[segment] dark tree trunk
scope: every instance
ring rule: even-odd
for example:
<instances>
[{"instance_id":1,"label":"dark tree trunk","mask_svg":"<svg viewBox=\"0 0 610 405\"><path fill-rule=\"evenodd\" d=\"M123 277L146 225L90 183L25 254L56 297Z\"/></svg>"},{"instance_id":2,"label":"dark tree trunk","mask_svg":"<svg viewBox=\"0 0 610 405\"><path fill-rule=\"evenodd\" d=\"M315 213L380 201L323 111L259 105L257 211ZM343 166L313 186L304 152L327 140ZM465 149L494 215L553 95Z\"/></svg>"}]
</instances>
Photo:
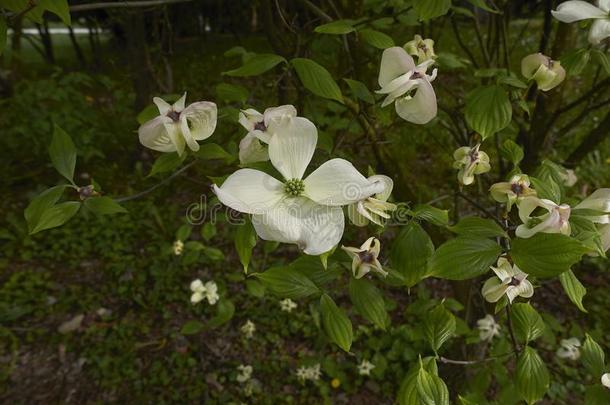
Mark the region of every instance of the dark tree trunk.
<instances>
[{"instance_id":1,"label":"dark tree trunk","mask_svg":"<svg viewBox=\"0 0 610 405\"><path fill-rule=\"evenodd\" d=\"M50 34L47 20L44 20L43 25L37 24L38 33L39 32L44 51L45 61L50 64L55 64L55 58L52 41L51 34Z\"/></svg>"},{"instance_id":2,"label":"dark tree trunk","mask_svg":"<svg viewBox=\"0 0 610 405\"><path fill-rule=\"evenodd\" d=\"M146 28L145 15L142 13L137 12L127 15L124 21L124 30L126 34L128 63L136 96L134 106L137 112L141 110L150 103L154 88L155 79L150 69L150 61L146 38Z\"/></svg>"},{"instance_id":3,"label":"dark tree trunk","mask_svg":"<svg viewBox=\"0 0 610 405\"><path fill-rule=\"evenodd\" d=\"M72 27L70 26L68 27L69 31L69 36L75 52L75 54L81 66L85 66L87 65L87 61L77 40Z\"/></svg>"}]
</instances>

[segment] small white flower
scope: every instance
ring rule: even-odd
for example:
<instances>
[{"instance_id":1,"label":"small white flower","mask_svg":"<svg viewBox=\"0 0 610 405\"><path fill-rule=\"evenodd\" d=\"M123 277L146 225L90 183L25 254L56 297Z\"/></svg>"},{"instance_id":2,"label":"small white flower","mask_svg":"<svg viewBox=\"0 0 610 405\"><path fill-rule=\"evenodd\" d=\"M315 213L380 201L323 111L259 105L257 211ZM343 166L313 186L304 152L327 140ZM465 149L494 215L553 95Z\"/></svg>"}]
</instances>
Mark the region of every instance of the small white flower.
<instances>
[{"instance_id":1,"label":"small white flower","mask_svg":"<svg viewBox=\"0 0 610 405\"><path fill-rule=\"evenodd\" d=\"M540 53L538 53L529 55L522 59L521 66L522 74L526 79L535 81L539 89L543 91L548 91L559 85L565 78L566 73L559 61L555 61L548 57Z\"/></svg>"},{"instance_id":2,"label":"small white flower","mask_svg":"<svg viewBox=\"0 0 610 405\"><path fill-rule=\"evenodd\" d=\"M497 263L497 267L491 267L497 277L492 277L485 282L482 288L482 294L488 302L498 302L505 294L511 304L515 298L519 296L526 298L530 298L534 294L534 289L531 283L526 279L528 275L520 270L516 265L512 265L505 257L500 257Z\"/></svg>"},{"instance_id":3,"label":"small white flower","mask_svg":"<svg viewBox=\"0 0 610 405\"><path fill-rule=\"evenodd\" d=\"M184 243L180 240L176 240L173 244L173 254L177 256L182 254L184 249Z\"/></svg>"},{"instance_id":4,"label":"small white flower","mask_svg":"<svg viewBox=\"0 0 610 405\"><path fill-rule=\"evenodd\" d=\"M297 304L292 300L290 298L286 298L286 299L280 301L280 304L281 310L290 313L293 309L297 308Z\"/></svg>"},{"instance_id":5,"label":"small white flower","mask_svg":"<svg viewBox=\"0 0 610 405\"><path fill-rule=\"evenodd\" d=\"M581 343L578 338L574 338L567 339L561 339L561 345L558 349L556 353L558 357L564 359L577 360L580 356L580 349Z\"/></svg>"},{"instance_id":6,"label":"small white flower","mask_svg":"<svg viewBox=\"0 0 610 405\"><path fill-rule=\"evenodd\" d=\"M496 323L496 322L493 316L488 313L484 318L477 320L477 327L479 331L480 340L485 341L492 340L494 336L499 336L500 332L500 325Z\"/></svg>"},{"instance_id":7,"label":"small white flower","mask_svg":"<svg viewBox=\"0 0 610 405\"><path fill-rule=\"evenodd\" d=\"M200 279L197 279L191 282L190 288L193 293L191 297L191 303L196 304L203 300L205 297L210 305L216 304L219 299L218 291L218 287L214 281L208 281L204 285Z\"/></svg>"},{"instance_id":8,"label":"small white flower","mask_svg":"<svg viewBox=\"0 0 610 405\"><path fill-rule=\"evenodd\" d=\"M601 382L603 386L610 389L610 373L606 373L601 376Z\"/></svg>"},{"instance_id":9,"label":"small white flower","mask_svg":"<svg viewBox=\"0 0 610 405\"><path fill-rule=\"evenodd\" d=\"M141 125L138 130L140 142L146 147L163 152L176 152L182 156L186 145L193 151L199 151L199 145L197 141L204 140L211 136L216 128L217 118L217 109L216 104L207 101L195 102L185 108L186 92L182 97L172 105L157 96L153 100L159 111L160 115L153 119Z\"/></svg>"},{"instance_id":10,"label":"small white flower","mask_svg":"<svg viewBox=\"0 0 610 405\"><path fill-rule=\"evenodd\" d=\"M571 210L570 206L566 204L559 205L550 200L533 197L525 197L519 204L519 216L523 224L519 225L515 232L517 237L522 238L530 238L539 232L546 233L558 233L570 235L571 229L569 221ZM532 212L539 207L546 209L548 213L535 217L531 217Z\"/></svg>"},{"instance_id":11,"label":"small white flower","mask_svg":"<svg viewBox=\"0 0 610 405\"><path fill-rule=\"evenodd\" d=\"M364 375L369 376L371 371L375 368L374 364L365 359L357 366L360 375Z\"/></svg>"},{"instance_id":12,"label":"small white flower","mask_svg":"<svg viewBox=\"0 0 610 405\"><path fill-rule=\"evenodd\" d=\"M242 364L237 367L239 373L236 378L238 382L243 383L251 379L251 376L253 371L253 367L250 365L244 365Z\"/></svg>"},{"instance_id":13,"label":"small white flower","mask_svg":"<svg viewBox=\"0 0 610 405\"><path fill-rule=\"evenodd\" d=\"M256 330L256 326L255 325L252 321L248 320L241 326L241 328L240 329L242 333L248 339L252 339L253 335Z\"/></svg>"},{"instance_id":14,"label":"small white flower","mask_svg":"<svg viewBox=\"0 0 610 405\"><path fill-rule=\"evenodd\" d=\"M561 172L561 171L558 173L563 182L563 184L567 187L572 187L578 180L578 178L575 173L574 170L570 169L566 169L565 171Z\"/></svg>"},{"instance_id":15,"label":"small white flower","mask_svg":"<svg viewBox=\"0 0 610 405\"><path fill-rule=\"evenodd\" d=\"M437 70L433 69L432 76L426 73L427 69L435 62L432 58L416 66L412 57L401 47L392 47L384 50L382 56L378 82L381 88L375 93L388 94L381 106L384 107L394 102L397 114L406 121L418 124L425 124L432 120L437 114L437 102L435 93L431 83L436 78Z\"/></svg>"},{"instance_id":16,"label":"small white flower","mask_svg":"<svg viewBox=\"0 0 610 405\"><path fill-rule=\"evenodd\" d=\"M459 183L465 185L469 185L473 183L476 174L482 174L490 171L491 167L489 161L489 156L484 152L479 150L481 144L478 144L471 148L467 146L461 147L456 150L453 155L455 160L454 165L453 163L454 168L459 169L457 176Z\"/></svg>"},{"instance_id":17,"label":"small white flower","mask_svg":"<svg viewBox=\"0 0 610 405\"><path fill-rule=\"evenodd\" d=\"M307 367L303 366L302 366L298 368L297 367L296 374L297 378L302 381L305 381L307 378Z\"/></svg>"},{"instance_id":18,"label":"small white flower","mask_svg":"<svg viewBox=\"0 0 610 405\"><path fill-rule=\"evenodd\" d=\"M393 189L393 180L387 176L381 175L374 175L367 178L372 183L381 182L384 186L383 191L365 199L361 200L354 204L348 205L348 217L353 224L360 227L366 226L370 221L378 225L383 226L383 221L389 219L390 215L385 211L396 211L397 205L386 202L390 196Z\"/></svg>"},{"instance_id":19,"label":"small white flower","mask_svg":"<svg viewBox=\"0 0 610 405\"><path fill-rule=\"evenodd\" d=\"M296 371L297 378L302 381L310 380L315 381L319 380L321 376L321 368L319 363L309 367L303 366L299 367Z\"/></svg>"},{"instance_id":20,"label":"small white flower","mask_svg":"<svg viewBox=\"0 0 610 405\"><path fill-rule=\"evenodd\" d=\"M513 204L517 203L527 196L536 196L536 191L530 188L530 181L528 176L523 174L519 174L511 177L510 182L501 182L493 184L490 188L490 192L493 199L501 203L506 203L507 207L507 212L511 210Z\"/></svg>"},{"instance_id":21,"label":"small white flower","mask_svg":"<svg viewBox=\"0 0 610 405\"><path fill-rule=\"evenodd\" d=\"M378 259L380 251L380 241L374 237L370 237L359 248L342 246L342 248L352 259L352 268L353 276L357 279L361 278L371 271L377 272L385 277L388 273L384 271L382 266Z\"/></svg>"},{"instance_id":22,"label":"small white flower","mask_svg":"<svg viewBox=\"0 0 610 405\"><path fill-rule=\"evenodd\" d=\"M592 19L594 20L590 29L588 39L591 44L595 45L599 44L602 40L610 36L610 0L598 0L598 8L586 1L576 0L571 0L561 3L556 10L551 11L552 15L561 22L570 23L577 21Z\"/></svg>"}]
</instances>

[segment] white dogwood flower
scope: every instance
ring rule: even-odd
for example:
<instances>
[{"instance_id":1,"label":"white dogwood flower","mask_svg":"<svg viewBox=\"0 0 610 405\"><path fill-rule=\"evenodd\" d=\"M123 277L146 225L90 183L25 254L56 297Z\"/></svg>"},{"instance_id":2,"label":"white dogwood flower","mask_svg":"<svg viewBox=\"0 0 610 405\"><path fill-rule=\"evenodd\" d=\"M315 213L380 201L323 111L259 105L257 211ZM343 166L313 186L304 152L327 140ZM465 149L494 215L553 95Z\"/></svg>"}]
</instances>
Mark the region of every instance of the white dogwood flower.
<instances>
[{"instance_id":1,"label":"white dogwood flower","mask_svg":"<svg viewBox=\"0 0 610 405\"><path fill-rule=\"evenodd\" d=\"M237 367L239 374L237 375L236 380L241 383L244 383L251 379L253 368L251 365L244 365L242 364Z\"/></svg>"},{"instance_id":2,"label":"white dogwood flower","mask_svg":"<svg viewBox=\"0 0 610 405\"><path fill-rule=\"evenodd\" d=\"M397 205L387 202L391 194L393 187L393 180L387 176L381 175L373 175L367 179L373 183L380 182L384 185L384 190L356 203L348 206L348 217L353 224L360 227L366 226L370 221L378 225L383 226L383 221L391 218L387 211L396 211Z\"/></svg>"},{"instance_id":3,"label":"white dogwood flower","mask_svg":"<svg viewBox=\"0 0 610 405\"><path fill-rule=\"evenodd\" d=\"M559 347L556 353L558 357L564 359L577 360L580 356L580 352L581 342L576 338L574 337L569 339L562 339Z\"/></svg>"},{"instance_id":4,"label":"white dogwood flower","mask_svg":"<svg viewBox=\"0 0 610 405\"><path fill-rule=\"evenodd\" d=\"M479 336L482 341L488 341L493 339L493 337L500 335L500 325L496 322L494 318L491 314L487 314L484 318L479 319L477 322L477 328L479 331Z\"/></svg>"},{"instance_id":5,"label":"white dogwood flower","mask_svg":"<svg viewBox=\"0 0 610 405\"><path fill-rule=\"evenodd\" d=\"M418 124L425 124L432 120L437 114L437 105L436 96L431 83L436 77L437 69L433 70L432 75L426 75L427 68L435 62L432 58L416 66L412 57L401 47L392 47L384 50L382 57L378 81L381 88L377 93L387 95L381 106L384 107L394 102L397 114L406 121Z\"/></svg>"},{"instance_id":6,"label":"white dogwood flower","mask_svg":"<svg viewBox=\"0 0 610 405\"><path fill-rule=\"evenodd\" d=\"M559 85L565 78L566 73L559 61L555 61L548 57L540 53L536 53L527 56L522 59L521 66L522 75L529 80L534 80L537 84L539 90L546 91L550 90Z\"/></svg>"},{"instance_id":7,"label":"white dogwood flower","mask_svg":"<svg viewBox=\"0 0 610 405\"><path fill-rule=\"evenodd\" d=\"M186 92L182 97L172 105L157 96L153 100L159 111L160 115L153 119L141 125L138 130L140 141L145 147L162 152L176 152L182 156L186 144L193 151L199 151L198 141L204 140L211 136L216 128L217 118L217 108L215 103L205 101L195 102L185 108Z\"/></svg>"},{"instance_id":8,"label":"white dogwood flower","mask_svg":"<svg viewBox=\"0 0 610 405\"><path fill-rule=\"evenodd\" d=\"M515 298L519 296L526 298L532 297L534 290L533 286L527 279L528 275L519 269L516 265L512 265L506 257L499 257L496 267L491 267L496 276L489 279L484 283L481 292L485 299L489 302L496 302L500 300L505 294L511 304Z\"/></svg>"},{"instance_id":9,"label":"white dogwood flower","mask_svg":"<svg viewBox=\"0 0 610 405\"><path fill-rule=\"evenodd\" d=\"M297 304L292 300L290 298L286 298L286 299L280 301L280 306L282 311L290 313L293 309L297 308Z\"/></svg>"},{"instance_id":10,"label":"white dogwood flower","mask_svg":"<svg viewBox=\"0 0 610 405\"><path fill-rule=\"evenodd\" d=\"M512 176L509 182L501 182L493 184L490 188L490 193L493 199L501 203L506 203L507 207L507 212L511 210L513 204L514 204L526 197L536 195L536 191L530 188L530 181L528 176L524 174L519 174Z\"/></svg>"},{"instance_id":11,"label":"white dogwood flower","mask_svg":"<svg viewBox=\"0 0 610 405\"><path fill-rule=\"evenodd\" d=\"M476 174L482 174L488 172L491 168L489 161L489 156L484 152L479 150L480 148L480 144L476 144L473 148L466 146L458 148L453 154L455 161L453 165L458 171L457 177L460 184L469 185L473 183Z\"/></svg>"},{"instance_id":12,"label":"white dogwood flower","mask_svg":"<svg viewBox=\"0 0 610 405\"><path fill-rule=\"evenodd\" d=\"M610 373L606 373L601 376L601 381L602 385L609 389L610 389Z\"/></svg>"},{"instance_id":13,"label":"white dogwood flower","mask_svg":"<svg viewBox=\"0 0 610 405\"><path fill-rule=\"evenodd\" d=\"M197 304L205 298L211 306L217 303L219 299L218 290L217 284L213 281L208 281L204 285L200 279L196 279L190 283L190 288L193 293L191 297L191 304Z\"/></svg>"},{"instance_id":14,"label":"white dogwood flower","mask_svg":"<svg viewBox=\"0 0 610 405\"><path fill-rule=\"evenodd\" d=\"M242 110L239 115L239 123L249 132L241 141L239 145L239 156L241 164L245 164L265 161L269 160L269 154L266 147L262 144L268 144L272 134L269 130L270 125L273 120L281 120L283 116L290 117L296 117L297 112L294 106L290 105L285 105L281 106L268 108L262 114L253 109Z\"/></svg>"},{"instance_id":15,"label":"white dogwood flower","mask_svg":"<svg viewBox=\"0 0 610 405\"><path fill-rule=\"evenodd\" d=\"M434 51L434 41L431 39L424 39L419 35L415 35L413 40L410 41L405 44L404 48L409 55L418 57L418 63L420 64L428 60L433 60L437 58L437 56Z\"/></svg>"},{"instance_id":16,"label":"white dogwood flower","mask_svg":"<svg viewBox=\"0 0 610 405\"><path fill-rule=\"evenodd\" d=\"M380 241L374 237L370 237L359 248L342 246L342 248L352 259L352 268L353 276L358 280L371 271L379 273L385 277L388 273L384 271L382 266L378 259L380 251Z\"/></svg>"},{"instance_id":17,"label":"white dogwood flower","mask_svg":"<svg viewBox=\"0 0 610 405\"><path fill-rule=\"evenodd\" d=\"M371 371L375 368L375 365L369 361L365 359L363 359L361 363L357 366L358 370L358 373L361 375L369 376Z\"/></svg>"},{"instance_id":18,"label":"white dogwood flower","mask_svg":"<svg viewBox=\"0 0 610 405\"><path fill-rule=\"evenodd\" d=\"M558 6L556 10L551 11L552 15L561 22L568 23L590 19L594 20L589 31L588 39L591 44L596 45L606 38L610 36L610 0L598 0L597 7L585 1L570 0L562 3Z\"/></svg>"},{"instance_id":19,"label":"white dogwood flower","mask_svg":"<svg viewBox=\"0 0 610 405\"><path fill-rule=\"evenodd\" d=\"M559 205L548 199L542 199L535 197L525 197L519 204L519 216L523 224L519 225L515 232L516 236L522 238L530 238L539 232L546 233L558 233L570 235L571 228L569 221L571 210L570 206L566 204ZM546 209L548 213L538 216L530 216L534 211L538 207Z\"/></svg>"},{"instance_id":20,"label":"white dogwood flower","mask_svg":"<svg viewBox=\"0 0 610 405\"><path fill-rule=\"evenodd\" d=\"M574 207L575 210L590 210L590 212L584 215L579 214L586 217L595 223L602 224L610 224L610 188L602 188L597 190Z\"/></svg>"},{"instance_id":21,"label":"white dogwood flower","mask_svg":"<svg viewBox=\"0 0 610 405\"><path fill-rule=\"evenodd\" d=\"M314 153L317 141L317 129L307 118L283 116L280 120L271 120L268 130L273 134L269 140L269 153L271 162L285 180L280 181L262 171L251 169L240 169L228 177L220 187L214 185L213 189L221 202L227 206L242 213L252 214L252 222L259 237L265 240L296 244L308 255L319 255L328 251L338 244L344 231L344 216L341 207L364 199L383 190L383 183L372 183L359 173L349 161L337 158L326 162L304 178L305 171Z\"/></svg>"},{"instance_id":22,"label":"white dogwood flower","mask_svg":"<svg viewBox=\"0 0 610 405\"><path fill-rule=\"evenodd\" d=\"M252 339L253 335L256 330L256 326L255 325L252 321L248 319L241 327L240 329L242 333L248 339Z\"/></svg>"}]
</instances>

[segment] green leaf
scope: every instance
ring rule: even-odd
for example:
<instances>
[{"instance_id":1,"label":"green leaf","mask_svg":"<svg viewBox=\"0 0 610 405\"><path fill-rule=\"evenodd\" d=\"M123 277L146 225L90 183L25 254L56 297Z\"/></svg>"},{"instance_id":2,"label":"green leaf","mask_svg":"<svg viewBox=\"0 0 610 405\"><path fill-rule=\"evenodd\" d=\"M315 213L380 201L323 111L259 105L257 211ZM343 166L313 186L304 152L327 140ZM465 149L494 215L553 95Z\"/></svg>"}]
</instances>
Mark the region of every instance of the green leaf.
<instances>
[{"instance_id":1,"label":"green leaf","mask_svg":"<svg viewBox=\"0 0 610 405\"><path fill-rule=\"evenodd\" d=\"M486 0L466 0L470 3L476 7L480 8L486 11L493 13L500 13L500 11L490 7L491 6L487 5Z\"/></svg>"},{"instance_id":2,"label":"green leaf","mask_svg":"<svg viewBox=\"0 0 610 405\"><path fill-rule=\"evenodd\" d=\"M538 198L548 199L558 204L561 203L561 188L553 179L549 177L546 181L530 176L531 184L534 190L536 190Z\"/></svg>"},{"instance_id":3,"label":"green leaf","mask_svg":"<svg viewBox=\"0 0 610 405\"><path fill-rule=\"evenodd\" d=\"M7 39L7 31L8 29L5 17L2 15L0 15L0 55L2 55L6 47Z\"/></svg>"},{"instance_id":4,"label":"green leaf","mask_svg":"<svg viewBox=\"0 0 610 405\"><path fill-rule=\"evenodd\" d=\"M253 280L246 280L246 288L249 293L253 296L258 298L262 298L265 294L265 290L266 290L263 284L257 280L251 279Z\"/></svg>"},{"instance_id":5,"label":"green leaf","mask_svg":"<svg viewBox=\"0 0 610 405\"><path fill-rule=\"evenodd\" d=\"M365 84L359 81L346 78L342 79L347 83L351 91L354 95L361 100L370 104L374 104L375 100L372 94L366 86Z\"/></svg>"},{"instance_id":6,"label":"green leaf","mask_svg":"<svg viewBox=\"0 0 610 405\"><path fill-rule=\"evenodd\" d=\"M401 384L398 394L397 402L401 405L449 405L449 395L448 390L443 380L438 377L438 371L434 358L429 357L420 360L418 364L414 365L408 372Z\"/></svg>"},{"instance_id":7,"label":"green leaf","mask_svg":"<svg viewBox=\"0 0 610 405\"><path fill-rule=\"evenodd\" d=\"M150 172L147 177L151 177L157 174L173 171L179 167L183 162L186 156L186 153L181 157L175 152L171 153L164 153L159 156L155 161L152 167Z\"/></svg>"},{"instance_id":8,"label":"green leaf","mask_svg":"<svg viewBox=\"0 0 610 405\"><path fill-rule=\"evenodd\" d=\"M601 385L594 385L592 386L587 386L586 389L584 401L584 404L589 405L608 405L610 402L610 391L605 387Z\"/></svg>"},{"instance_id":9,"label":"green leaf","mask_svg":"<svg viewBox=\"0 0 610 405\"><path fill-rule=\"evenodd\" d=\"M469 217L466 217L460 220L458 224L450 227L448 229L457 234L463 236L467 236L487 238L502 237L506 237L507 235L505 231L494 221L490 219L486 219L478 217L473 216Z\"/></svg>"},{"instance_id":10,"label":"green leaf","mask_svg":"<svg viewBox=\"0 0 610 405\"><path fill-rule=\"evenodd\" d=\"M514 87L522 89L527 89L528 85L514 76L502 76L498 78L497 83L499 84L503 84Z\"/></svg>"},{"instance_id":11,"label":"green leaf","mask_svg":"<svg viewBox=\"0 0 610 405\"><path fill-rule=\"evenodd\" d=\"M559 279L561 283L564 290L568 296L571 301L583 312L587 312L583 305L582 301L587 291L581 282L577 279L571 269L559 275Z\"/></svg>"},{"instance_id":12,"label":"green leaf","mask_svg":"<svg viewBox=\"0 0 610 405\"><path fill-rule=\"evenodd\" d=\"M35 226L30 232L30 234L34 234L40 231L60 226L64 224L76 214L81 206L81 202L71 201L58 204L44 210L40 216L38 221Z\"/></svg>"},{"instance_id":13,"label":"green leaf","mask_svg":"<svg viewBox=\"0 0 610 405\"><path fill-rule=\"evenodd\" d=\"M599 49L593 48L592 52L594 56L603 68L607 75L610 75L610 59L607 54ZM1 48L1 43L0 46Z\"/></svg>"},{"instance_id":14,"label":"green leaf","mask_svg":"<svg viewBox=\"0 0 610 405\"><path fill-rule=\"evenodd\" d=\"M336 35L345 34L355 31L354 25L353 27L354 22L350 20L338 20L329 23L318 26L314 29L315 32L325 34L332 34Z\"/></svg>"},{"instance_id":15,"label":"green leaf","mask_svg":"<svg viewBox=\"0 0 610 405\"><path fill-rule=\"evenodd\" d=\"M349 285L349 294L352 302L357 311L366 319L384 331L389 324L390 320L386 310L384 301L380 291L368 280L351 278Z\"/></svg>"},{"instance_id":16,"label":"green leaf","mask_svg":"<svg viewBox=\"0 0 610 405\"><path fill-rule=\"evenodd\" d=\"M414 0L413 5L419 17L419 19L424 21L444 15L448 12L451 6L451 0Z\"/></svg>"},{"instance_id":17,"label":"green leaf","mask_svg":"<svg viewBox=\"0 0 610 405\"><path fill-rule=\"evenodd\" d=\"M413 221L403 227L401 231L392 244L392 248L390 258L392 268L397 271L403 276L405 283L408 287L412 287L426 276L428 268L428 262L434 252L434 246L429 236L417 222Z\"/></svg>"},{"instance_id":18,"label":"green leaf","mask_svg":"<svg viewBox=\"0 0 610 405\"><path fill-rule=\"evenodd\" d=\"M236 249L245 273L248 273L248 268L252 254L252 251L257 242L256 232L250 220L246 220L245 223L238 226L234 241Z\"/></svg>"},{"instance_id":19,"label":"green leaf","mask_svg":"<svg viewBox=\"0 0 610 405\"><path fill-rule=\"evenodd\" d=\"M374 47L383 50L395 46L393 39L385 33L371 29L364 29L358 32L360 36L365 42Z\"/></svg>"},{"instance_id":20,"label":"green leaf","mask_svg":"<svg viewBox=\"0 0 610 405\"><path fill-rule=\"evenodd\" d=\"M526 344L540 337L544 333L546 326L542 318L536 310L528 303L514 303L511 308L512 319L516 334L519 339Z\"/></svg>"},{"instance_id":21,"label":"green leaf","mask_svg":"<svg viewBox=\"0 0 610 405\"><path fill-rule=\"evenodd\" d=\"M440 304L427 314L424 320L424 334L428 342L434 351L436 353L447 340L452 337L456 329L456 320L453 314L446 309L443 304Z\"/></svg>"},{"instance_id":22,"label":"green leaf","mask_svg":"<svg viewBox=\"0 0 610 405\"><path fill-rule=\"evenodd\" d=\"M477 132L485 139L508 126L512 117L512 107L507 93L500 85L492 85L485 87L480 87L471 92L467 97L465 111L465 117L468 124L473 130Z\"/></svg>"},{"instance_id":23,"label":"green leaf","mask_svg":"<svg viewBox=\"0 0 610 405\"><path fill-rule=\"evenodd\" d=\"M210 319L206 326L211 329L216 328L230 321L233 317L235 312L235 307L231 300L225 299L220 299L217 304L217 312L215 316Z\"/></svg>"},{"instance_id":24,"label":"green leaf","mask_svg":"<svg viewBox=\"0 0 610 405\"><path fill-rule=\"evenodd\" d=\"M185 335L192 335L197 334L201 332L205 329L205 325L201 322L197 320L190 320L185 323L182 327L180 331L180 334Z\"/></svg>"},{"instance_id":25,"label":"green leaf","mask_svg":"<svg viewBox=\"0 0 610 405\"><path fill-rule=\"evenodd\" d=\"M55 124L53 136L49 151L52 163L56 170L64 177L72 183L73 181L76 159L76 149L69 135L62 129Z\"/></svg>"},{"instance_id":26,"label":"green leaf","mask_svg":"<svg viewBox=\"0 0 610 405\"><path fill-rule=\"evenodd\" d=\"M326 294L322 294L320 301L320 307L322 322L325 331L330 340L335 343L346 352L349 352L353 339L352 323L343 310L337 306L330 296Z\"/></svg>"},{"instance_id":27,"label":"green leaf","mask_svg":"<svg viewBox=\"0 0 610 405\"><path fill-rule=\"evenodd\" d=\"M601 347L591 336L587 334L581 350L581 359L586 369L597 381L605 371L605 353Z\"/></svg>"},{"instance_id":28,"label":"green leaf","mask_svg":"<svg viewBox=\"0 0 610 405\"><path fill-rule=\"evenodd\" d=\"M92 197L85 200L84 203L85 206L96 214L101 215L108 215L120 213L127 213L128 211L118 203L109 197L102 196L100 197Z\"/></svg>"},{"instance_id":29,"label":"green leaf","mask_svg":"<svg viewBox=\"0 0 610 405\"><path fill-rule=\"evenodd\" d=\"M328 71L322 66L310 59L304 58L295 58L291 60L292 67L294 67L304 87L316 95L325 98L335 100L343 104L343 98L339 87Z\"/></svg>"},{"instance_id":30,"label":"green leaf","mask_svg":"<svg viewBox=\"0 0 610 405\"><path fill-rule=\"evenodd\" d=\"M283 57L273 54L258 54L247 60L241 67L222 73L225 75L236 77L257 76L271 69L281 63L286 61Z\"/></svg>"},{"instance_id":31,"label":"green leaf","mask_svg":"<svg viewBox=\"0 0 610 405\"><path fill-rule=\"evenodd\" d=\"M71 17L69 11L69 5L67 0L41 0L38 2L38 6L60 17L64 24L71 26Z\"/></svg>"},{"instance_id":32,"label":"green leaf","mask_svg":"<svg viewBox=\"0 0 610 405\"><path fill-rule=\"evenodd\" d=\"M513 141L509 139L506 139L500 148L500 152L503 157L512 162L514 166L518 166L524 157L524 153L522 148L517 144Z\"/></svg>"},{"instance_id":33,"label":"green leaf","mask_svg":"<svg viewBox=\"0 0 610 405\"><path fill-rule=\"evenodd\" d=\"M502 250L500 246L494 241L489 239L460 236L443 244L437 249L430 262L430 274L428 275L451 280L463 280L473 278L489 271L491 265L495 263Z\"/></svg>"},{"instance_id":34,"label":"green leaf","mask_svg":"<svg viewBox=\"0 0 610 405\"><path fill-rule=\"evenodd\" d=\"M543 361L534 349L526 346L518 361L516 371L516 383L517 389L522 399L529 404L533 404L544 396L549 386L550 380L548 371Z\"/></svg>"},{"instance_id":35,"label":"green leaf","mask_svg":"<svg viewBox=\"0 0 610 405\"><path fill-rule=\"evenodd\" d=\"M262 273L255 273L252 275L258 278L271 292L283 298L297 299L321 292L318 288L309 278L297 271L288 267L273 267Z\"/></svg>"},{"instance_id":36,"label":"green leaf","mask_svg":"<svg viewBox=\"0 0 610 405\"><path fill-rule=\"evenodd\" d=\"M159 112L158 108L155 104L151 104L147 106L137 115L137 122L141 125L153 119L158 116L159 116Z\"/></svg>"},{"instance_id":37,"label":"green leaf","mask_svg":"<svg viewBox=\"0 0 610 405\"><path fill-rule=\"evenodd\" d=\"M447 226L449 221L448 214L448 210L444 210L424 204L415 206L413 210L409 212L413 217L413 218L426 221L438 226Z\"/></svg>"},{"instance_id":38,"label":"green leaf","mask_svg":"<svg viewBox=\"0 0 610 405\"><path fill-rule=\"evenodd\" d=\"M244 87L239 85L226 83L221 83L216 86L215 90L218 98L227 102L238 102L242 104L246 102L249 96L249 91Z\"/></svg>"},{"instance_id":39,"label":"green leaf","mask_svg":"<svg viewBox=\"0 0 610 405\"><path fill-rule=\"evenodd\" d=\"M224 149L219 145L215 143L206 143L201 145L200 144L200 148L196 153L195 151L195 156L201 159L207 160L222 159L229 163L235 160L235 157Z\"/></svg>"},{"instance_id":40,"label":"green leaf","mask_svg":"<svg viewBox=\"0 0 610 405\"><path fill-rule=\"evenodd\" d=\"M573 264L577 263L588 250L580 241L565 235L559 234L553 234L539 233L528 239L516 238L512 240L511 256L515 264L523 271L536 277L543 278L554 277L569 270Z\"/></svg>"},{"instance_id":41,"label":"green leaf","mask_svg":"<svg viewBox=\"0 0 610 405\"><path fill-rule=\"evenodd\" d=\"M54 205L62 195L67 185L59 185L46 190L32 200L24 212L24 216L28 225L28 229L31 235L38 224L43 213Z\"/></svg>"},{"instance_id":42,"label":"green leaf","mask_svg":"<svg viewBox=\"0 0 610 405\"><path fill-rule=\"evenodd\" d=\"M565 69L569 76L575 75L579 75L584 69L587 65L590 59L591 54L588 48L582 48L578 49L571 50L566 54L562 56L560 60L561 64Z\"/></svg>"},{"instance_id":43,"label":"green leaf","mask_svg":"<svg viewBox=\"0 0 610 405\"><path fill-rule=\"evenodd\" d=\"M322 286L338 278L342 273L341 269L333 268L325 268L322 262L316 256L302 255L287 266L292 270L297 271L305 276L315 284L318 286Z\"/></svg>"}]
</instances>

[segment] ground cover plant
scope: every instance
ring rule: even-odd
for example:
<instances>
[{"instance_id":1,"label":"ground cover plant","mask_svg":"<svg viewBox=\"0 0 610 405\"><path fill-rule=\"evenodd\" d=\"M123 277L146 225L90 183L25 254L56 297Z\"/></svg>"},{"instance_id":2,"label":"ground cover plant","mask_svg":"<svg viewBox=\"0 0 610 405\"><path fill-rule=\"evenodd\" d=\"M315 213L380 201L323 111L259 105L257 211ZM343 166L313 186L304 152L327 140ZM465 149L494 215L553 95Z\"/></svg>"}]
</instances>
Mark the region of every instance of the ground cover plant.
<instances>
[{"instance_id":1,"label":"ground cover plant","mask_svg":"<svg viewBox=\"0 0 610 405\"><path fill-rule=\"evenodd\" d=\"M2 131L2 216L0 224L0 397L5 403L104 402L139 403L372 403L429 404L610 403L610 369L604 356L609 343L610 153L610 1L404 0L265 0L228 2L175 0L121 2L0 0L0 127Z\"/></svg>"}]
</instances>

